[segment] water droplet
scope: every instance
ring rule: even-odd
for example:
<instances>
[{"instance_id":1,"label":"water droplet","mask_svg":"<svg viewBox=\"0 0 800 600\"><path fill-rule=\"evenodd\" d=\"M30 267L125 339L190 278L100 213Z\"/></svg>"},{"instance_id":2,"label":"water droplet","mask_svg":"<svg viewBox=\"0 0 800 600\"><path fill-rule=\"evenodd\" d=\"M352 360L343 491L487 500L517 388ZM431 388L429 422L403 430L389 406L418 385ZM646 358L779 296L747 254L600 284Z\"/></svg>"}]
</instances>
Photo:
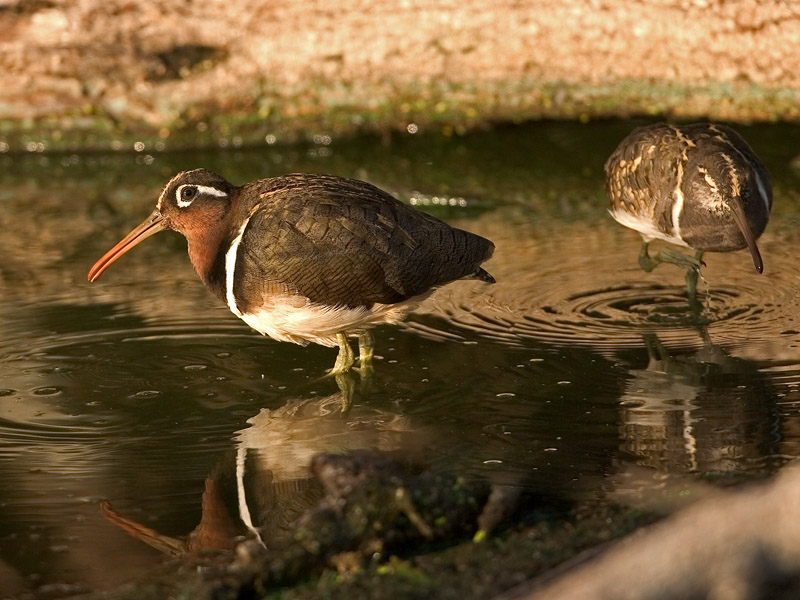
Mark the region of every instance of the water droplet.
<instances>
[{"instance_id":1,"label":"water droplet","mask_svg":"<svg viewBox=\"0 0 800 600\"><path fill-rule=\"evenodd\" d=\"M183 370L188 371L201 371L207 369L207 365L201 364L195 364L193 365L187 365L183 367Z\"/></svg>"}]
</instances>

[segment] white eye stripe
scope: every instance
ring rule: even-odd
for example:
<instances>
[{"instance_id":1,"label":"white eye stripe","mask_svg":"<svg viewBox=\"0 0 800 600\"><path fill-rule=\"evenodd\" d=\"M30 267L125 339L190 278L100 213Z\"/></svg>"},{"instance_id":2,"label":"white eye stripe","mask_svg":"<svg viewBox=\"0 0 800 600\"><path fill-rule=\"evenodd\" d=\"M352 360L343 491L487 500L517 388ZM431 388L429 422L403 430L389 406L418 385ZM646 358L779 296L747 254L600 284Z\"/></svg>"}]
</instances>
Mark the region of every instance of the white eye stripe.
<instances>
[{"instance_id":1,"label":"white eye stripe","mask_svg":"<svg viewBox=\"0 0 800 600\"><path fill-rule=\"evenodd\" d=\"M182 208L189 207L199 194L204 194L219 197L227 197L228 193L213 187L194 184L185 184L178 187L175 194L177 205ZM197 190L197 194L189 200L183 200L182 195L183 189L188 187L194 188Z\"/></svg>"}]
</instances>

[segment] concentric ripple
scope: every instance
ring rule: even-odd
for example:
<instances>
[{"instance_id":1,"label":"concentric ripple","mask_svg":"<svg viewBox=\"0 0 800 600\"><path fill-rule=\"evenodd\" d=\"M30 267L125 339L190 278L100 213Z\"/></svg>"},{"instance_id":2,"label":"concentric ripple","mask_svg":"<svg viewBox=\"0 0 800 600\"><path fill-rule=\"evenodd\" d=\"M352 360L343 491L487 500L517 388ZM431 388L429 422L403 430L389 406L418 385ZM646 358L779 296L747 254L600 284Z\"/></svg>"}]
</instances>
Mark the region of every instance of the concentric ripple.
<instances>
[{"instance_id":1,"label":"concentric ripple","mask_svg":"<svg viewBox=\"0 0 800 600\"><path fill-rule=\"evenodd\" d=\"M611 236L603 242L594 231L595 250L564 243L552 252L559 257L557 263L541 260L542 249L531 243L500 242L496 254L497 258L486 266L499 282L495 286L456 283L440 291L421 308L445 319L441 332L433 331L430 323L409 322L408 327L423 336L444 339L468 332L505 344L525 345L525 340L534 340L556 345L584 345L611 354L621 349L642 346L642 334L655 331L663 342L692 347L699 346L706 334L716 343L726 345L745 345L760 339L772 339L800 329L795 307L800 279L800 266L783 248L761 241L771 260L771 270L763 277L752 271L752 265L739 254L711 255L697 288L702 307L693 309L688 300L682 272L671 265L663 265L651 273L645 273L636 267L637 248L634 244L622 246Z\"/></svg>"}]
</instances>

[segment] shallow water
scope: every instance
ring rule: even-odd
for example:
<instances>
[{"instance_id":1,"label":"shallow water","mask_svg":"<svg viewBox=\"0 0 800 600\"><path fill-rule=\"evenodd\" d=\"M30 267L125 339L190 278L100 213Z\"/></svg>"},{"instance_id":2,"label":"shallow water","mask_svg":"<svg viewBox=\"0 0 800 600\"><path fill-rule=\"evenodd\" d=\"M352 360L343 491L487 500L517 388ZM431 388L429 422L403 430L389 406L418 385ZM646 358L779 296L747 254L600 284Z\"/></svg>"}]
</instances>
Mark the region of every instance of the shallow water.
<instances>
[{"instance_id":1,"label":"shallow water","mask_svg":"<svg viewBox=\"0 0 800 600\"><path fill-rule=\"evenodd\" d=\"M565 498L602 497L649 504L703 481L732 484L773 473L800 453L800 312L796 308L800 278L796 149L800 129L783 125L738 128L763 158L773 177L776 210L759 244L765 263L765 275L756 275L747 252L705 256L702 320L687 307L681 272L667 264L647 275L637 268L638 235L615 224L607 214L601 166L615 145L637 122L545 123L475 133L462 137L412 136L344 141L305 147L271 147L211 152L0 156L0 211L4 256L0 275L0 596L106 588L142 575L169 555L204 546L222 547L259 524L263 539L312 501L316 490L307 480L307 462L316 452L368 448L411 462ZM293 171L325 172L366 179L452 223L493 239L498 249L487 267L499 283L457 282L436 292L402 326L377 328L376 380L345 413L335 381L320 378L333 363L335 350L274 342L256 335L205 291L192 270L180 235L162 233L129 253L92 285L85 274L94 261L151 211L161 186L177 170L199 166L215 169L236 183Z\"/></svg>"}]
</instances>

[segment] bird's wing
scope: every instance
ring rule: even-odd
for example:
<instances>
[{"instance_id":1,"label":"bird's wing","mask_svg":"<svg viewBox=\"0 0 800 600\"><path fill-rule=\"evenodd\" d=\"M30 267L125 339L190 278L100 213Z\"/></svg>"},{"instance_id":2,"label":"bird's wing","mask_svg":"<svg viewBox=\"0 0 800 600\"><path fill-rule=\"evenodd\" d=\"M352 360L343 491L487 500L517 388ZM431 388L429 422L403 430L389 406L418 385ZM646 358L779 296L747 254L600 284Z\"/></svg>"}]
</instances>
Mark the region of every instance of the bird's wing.
<instances>
[{"instance_id":1,"label":"bird's wing","mask_svg":"<svg viewBox=\"0 0 800 600\"><path fill-rule=\"evenodd\" d=\"M660 211L660 204L668 201L679 183L679 163L686 158L682 154L686 146L676 134L676 129L665 124L636 129L623 140L605 164L607 190L613 207L644 216L652 216L666 211Z\"/></svg>"},{"instance_id":2,"label":"bird's wing","mask_svg":"<svg viewBox=\"0 0 800 600\"><path fill-rule=\"evenodd\" d=\"M351 306L379 303L392 304L423 293L430 288L474 273L491 252L491 243L478 236L452 228L435 218L408 207L381 190L363 182L332 177L316 176L303 178L303 185L266 193L252 215L242 238L243 255L253 279L247 285L282 287L286 292L302 294L315 302ZM481 240L485 248L470 249L467 241Z\"/></svg>"}]
</instances>

